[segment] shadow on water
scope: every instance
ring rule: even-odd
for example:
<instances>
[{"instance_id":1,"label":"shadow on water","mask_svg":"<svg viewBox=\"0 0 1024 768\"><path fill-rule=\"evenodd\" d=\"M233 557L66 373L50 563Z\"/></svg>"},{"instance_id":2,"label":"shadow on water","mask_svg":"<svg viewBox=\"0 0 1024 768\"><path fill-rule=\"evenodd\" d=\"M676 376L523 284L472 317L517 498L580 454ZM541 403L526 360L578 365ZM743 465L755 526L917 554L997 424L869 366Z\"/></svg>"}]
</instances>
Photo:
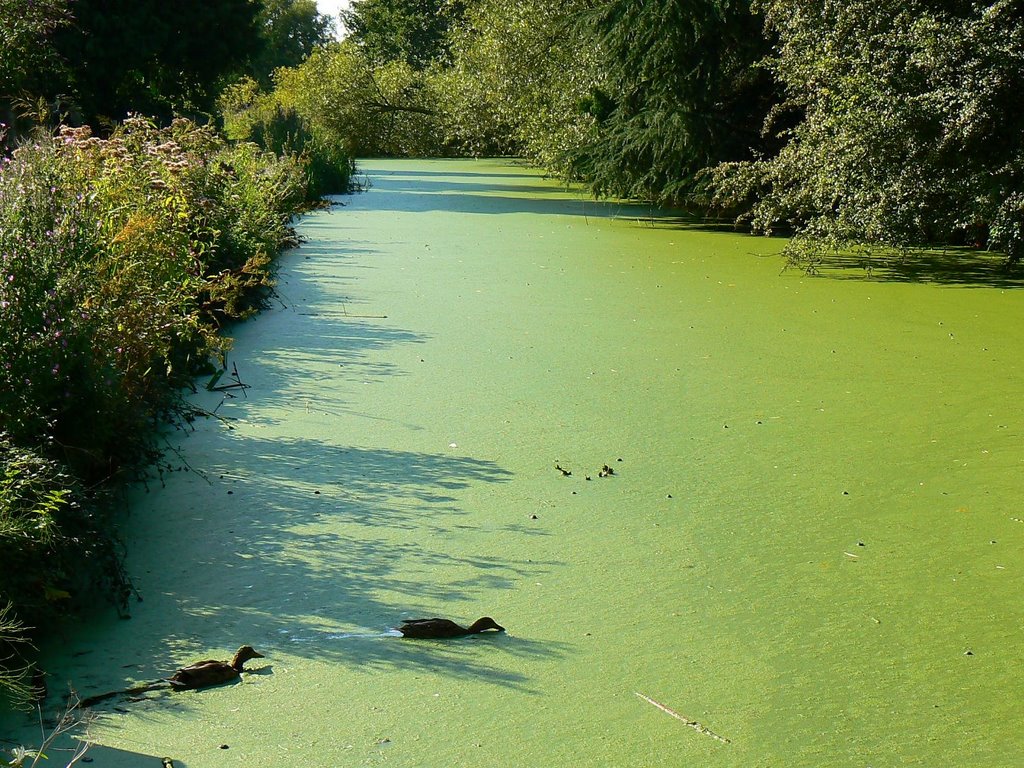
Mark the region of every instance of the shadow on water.
<instances>
[{"instance_id":1,"label":"shadow on water","mask_svg":"<svg viewBox=\"0 0 1024 768\"><path fill-rule=\"evenodd\" d=\"M621 221L657 228L664 227L736 235L736 230L732 222L641 202L610 199L596 199L576 187L552 184L499 184L458 180L466 174L417 174L374 172L372 180L376 194L373 201L373 210L392 210L398 212L433 212L489 214L515 214L526 213L550 216L566 216ZM415 176L438 175L443 181L423 180ZM531 179L540 181L541 176L527 175Z\"/></svg>"},{"instance_id":2,"label":"shadow on water","mask_svg":"<svg viewBox=\"0 0 1024 768\"><path fill-rule=\"evenodd\" d=\"M966 248L950 248L945 250L914 252L904 256L900 255L868 257L855 253L827 254L816 268L818 276L830 279L929 284L950 286L1013 289L1024 287L1024 268L1008 266L1003 255Z\"/></svg>"},{"instance_id":3,"label":"shadow on water","mask_svg":"<svg viewBox=\"0 0 1024 768\"><path fill-rule=\"evenodd\" d=\"M511 214L526 213L630 221L636 224L734 235L738 232L732 223L641 203L612 200L593 200L584 190L552 184L489 184L482 179L499 177L522 178L539 182L544 176L530 173L515 174L437 171L408 171L369 167L364 170L383 194L374 200L375 209L402 211ZM952 247L942 250L917 251L907 255L865 257L856 253L826 254L816 268L817 276L831 279L930 284L951 286L1014 289L1024 287L1024 269L1007 267L1004 256L963 247ZM481 181L459 181L466 177L480 177ZM494 191L511 193L507 195L485 194ZM565 198L566 193L577 195L572 199ZM530 197L518 197L515 192Z\"/></svg>"},{"instance_id":4,"label":"shadow on water","mask_svg":"<svg viewBox=\"0 0 1024 768\"><path fill-rule=\"evenodd\" d=\"M376 178L400 177L427 178L437 177L446 179L463 177L476 178L519 178L536 180L545 177L539 172L524 172L520 173L495 171L489 172L454 170L437 171L417 170L400 170L377 168L360 165L358 173Z\"/></svg>"},{"instance_id":5,"label":"shadow on water","mask_svg":"<svg viewBox=\"0 0 1024 768\"><path fill-rule=\"evenodd\" d=\"M233 492L223 506L236 508L202 521L196 540L220 540L197 566L234 583L253 584L253 599L241 605L204 606L201 619L208 628L230 628L230 637L274 636L296 655L358 665L361 669L423 667L451 675L482 678L498 684L522 686L528 681L521 675L500 669L500 655L540 657L561 653L561 648L513 636L478 638L452 643L417 643L380 635L404 618L423 614L438 604L475 605L482 593L513 588L520 580L537 577L559 563L511 560L494 554L454 554L429 547L430 541L445 537L454 528L474 530L455 493L473 483L506 483L512 475L492 462L459 456L339 446L310 439L267 439L235 435L219 442L211 463L228 468L244 454L244 475L226 476L212 485L209 496L218 500L226 484ZM460 642L486 641L496 654L493 665L459 650ZM261 585L272 589L260 596Z\"/></svg>"},{"instance_id":6,"label":"shadow on water","mask_svg":"<svg viewBox=\"0 0 1024 768\"><path fill-rule=\"evenodd\" d=\"M148 570L166 570L152 581L154 607L139 606L139 622L159 622L159 629L135 631L131 651L135 665L96 666L73 682L83 697L128 686L129 681L158 679L206 648L234 648L244 642L257 646L272 664L275 650L319 662L343 664L359 671L417 669L531 691L530 680L511 659L543 659L566 654L570 645L516 636L514 620L496 616L510 632L445 642L413 641L387 635L402 619L445 612L467 623L494 609L481 604L482 595L511 589L563 565L555 561L511 559L487 545L506 536L539 536L516 520L480 527L459 492L474 485L508 483L513 473L492 461L468 456L359 445L357 440L302 436L301 419L330 419L339 414L383 418L359 413L345 392L404 373L376 352L426 342L424 335L378 320L353 320L345 307L345 279L307 264L298 250L281 289L285 298L274 312L302 315L300 323L267 317L254 358L231 354L249 388L243 396L227 397L220 413L239 428L204 427L200 446L202 475L174 472L155 500L159 511L174 508L174 521L163 528L174 540L133 546L133 558ZM158 693L152 706L192 708L192 695ZM453 551L446 545L454 530L471 538L477 551ZM346 249L309 249L314 261L352 258ZM286 424L300 435L260 434L274 423ZM221 396L201 391L199 397L212 411ZM191 455L188 438L181 447Z\"/></svg>"},{"instance_id":7,"label":"shadow on water","mask_svg":"<svg viewBox=\"0 0 1024 768\"><path fill-rule=\"evenodd\" d=\"M486 592L511 589L521 580L538 578L560 562L511 560L496 554L450 553L429 546L455 529L476 530L454 493L472 483L506 483L512 475L492 462L467 457L341 446L310 439L268 439L233 433L218 440L209 462L223 473L193 494L193 505L202 514L185 515L190 541L180 543L175 560L199 571L213 584L239 584L241 593L213 604L197 594L173 595L176 615L163 615L161 621L176 631L163 639L169 643L199 637L209 646L234 647L244 640L258 645L272 660L274 645L296 656L358 667L359 671L411 668L530 690L528 676L502 667L504 656L542 658L564 654L569 646L515 636L513 625L507 635L475 637L441 643L408 641L386 634L404 618L435 613L434 605L452 604L458 618ZM487 654L468 653L467 644L486 643ZM153 658L163 652L153 647Z\"/></svg>"},{"instance_id":8,"label":"shadow on water","mask_svg":"<svg viewBox=\"0 0 1024 768\"><path fill-rule=\"evenodd\" d=\"M135 752L94 744L88 749L87 756L92 768L161 768L163 757L171 757L174 768L188 768L188 764L172 755L166 756L161 756Z\"/></svg>"}]
</instances>

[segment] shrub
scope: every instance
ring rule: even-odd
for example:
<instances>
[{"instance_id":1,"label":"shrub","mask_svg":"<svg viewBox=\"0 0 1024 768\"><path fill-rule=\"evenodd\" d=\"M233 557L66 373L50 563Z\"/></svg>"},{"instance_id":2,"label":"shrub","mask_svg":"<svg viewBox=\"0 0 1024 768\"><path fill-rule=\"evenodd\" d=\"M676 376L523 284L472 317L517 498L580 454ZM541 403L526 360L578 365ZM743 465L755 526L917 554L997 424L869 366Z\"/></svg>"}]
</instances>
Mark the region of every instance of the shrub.
<instances>
[{"instance_id":1,"label":"shrub","mask_svg":"<svg viewBox=\"0 0 1024 768\"><path fill-rule=\"evenodd\" d=\"M37 623L63 611L63 606L98 588L123 603L128 593L107 504L85 490L126 474L140 473L159 457L159 428L168 421L192 416L178 393L197 372L223 356L230 342L218 333L225 321L252 313L271 281L271 259L294 238L289 219L307 203L307 166L296 156L277 157L252 144L230 145L211 129L180 119L165 129L138 118L127 121L106 141L91 136L88 129L62 129L58 135L41 135L0 161L0 564L0 607L12 603L9 620Z\"/></svg>"},{"instance_id":2,"label":"shrub","mask_svg":"<svg viewBox=\"0 0 1024 768\"><path fill-rule=\"evenodd\" d=\"M245 78L226 89L222 95L219 104L227 135L230 139L241 142L251 142L276 156L296 158L304 167L307 180L307 197L314 198L322 195L341 193L348 190L352 171L352 162L342 141L314 128L312 123L300 114L293 99L286 98L286 91L278 90L271 93L262 93L254 80Z\"/></svg>"}]
</instances>

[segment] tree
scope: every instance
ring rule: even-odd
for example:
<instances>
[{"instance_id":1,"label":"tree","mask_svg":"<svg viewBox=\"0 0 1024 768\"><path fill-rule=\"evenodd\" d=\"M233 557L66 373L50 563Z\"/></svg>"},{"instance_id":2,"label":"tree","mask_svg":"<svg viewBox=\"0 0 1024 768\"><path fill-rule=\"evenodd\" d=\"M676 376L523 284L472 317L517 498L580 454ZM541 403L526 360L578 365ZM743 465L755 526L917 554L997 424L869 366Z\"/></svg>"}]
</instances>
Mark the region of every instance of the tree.
<instances>
[{"instance_id":1,"label":"tree","mask_svg":"<svg viewBox=\"0 0 1024 768\"><path fill-rule=\"evenodd\" d=\"M594 140L576 160L576 168L598 193L674 202L693 192L702 171L720 161L752 158L752 151L764 148L759 134L762 123L776 96L770 77L755 65L770 49L761 30L761 20L752 14L748 0L602 0L582 18L583 34L592 38L607 80L592 93L588 107L600 123Z\"/></svg>"},{"instance_id":2,"label":"tree","mask_svg":"<svg viewBox=\"0 0 1024 768\"><path fill-rule=\"evenodd\" d=\"M426 101L422 75L405 62L398 59L373 68L356 45L348 40L315 51L299 68L278 70L276 97L285 108L293 108L309 125L313 133L331 142L343 144L350 157L372 155L413 155L436 154L440 143L432 106Z\"/></svg>"},{"instance_id":3,"label":"tree","mask_svg":"<svg viewBox=\"0 0 1024 768\"><path fill-rule=\"evenodd\" d=\"M282 67L297 67L312 54L317 47L327 45L332 39L332 19L318 12L315 0L263 0L258 22L262 33L262 44L260 52L254 57L249 72L265 88L271 87L273 71Z\"/></svg>"},{"instance_id":4,"label":"tree","mask_svg":"<svg viewBox=\"0 0 1024 768\"><path fill-rule=\"evenodd\" d=\"M415 69L423 69L433 62L446 59L448 52L448 33L460 22L465 12L465 3L461 0L355 0L350 8L341 10L340 17L349 37L362 51L372 65L376 66L393 61L402 61Z\"/></svg>"},{"instance_id":5,"label":"tree","mask_svg":"<svg viewBox=\"0 0 1024 768\"><path fill-rule=\"evenodd\" d=\"M240 73L247 61L258 51L261 41L258 23L259 5L248 0L179 0L173 4L157 0L76 0L73 5L74 22L55 33L55 46L67 64L66 83L78 101L84 119L92 123L119 120L132 111L168 118L175 112L202 113L212 109L219 87L227 76Z\"/></svg>"},{"instance_id":6,"label":"tree","mask_svg":"<svg viewBox=\"0 0 1024 768\"><path fill-rule=\"evenodd\" d=\"M513 4L499 0L476 0L467 10L464 23L452 33L452 64L433 68L428 75L435 105L443 113L446 131L453 147L472 153L520 153L557 172L563 172L580 145L591 138L594 121L580 106L602 79L594 45L579 34L573 20L582 11L592 6L594 0L522 0Z\"/></svg>"},{"instance_id":7,"label":"tree","mask_svg":"<svg viewBox=\"0 0 1024 768\"><path fill-rule=\"evenodd\" d=\"M1013 262L1024 256L1024 135L1017 116L1020 94L1024 92L1024 7L1014 0L988 2L904 0L767 0L760 4L780 42L769 64L785 88L788 109L801 117L794 127L781 133L785 145L777 155L750 162L723 165L715 173L719 200L727 204L752 203L746 216L757 231L768 232L781 224L796 228L789 249L790 257L812 268L825 253L854 247L902 250L959 241L1005 251Z\"/></svg>"}]
</instances>

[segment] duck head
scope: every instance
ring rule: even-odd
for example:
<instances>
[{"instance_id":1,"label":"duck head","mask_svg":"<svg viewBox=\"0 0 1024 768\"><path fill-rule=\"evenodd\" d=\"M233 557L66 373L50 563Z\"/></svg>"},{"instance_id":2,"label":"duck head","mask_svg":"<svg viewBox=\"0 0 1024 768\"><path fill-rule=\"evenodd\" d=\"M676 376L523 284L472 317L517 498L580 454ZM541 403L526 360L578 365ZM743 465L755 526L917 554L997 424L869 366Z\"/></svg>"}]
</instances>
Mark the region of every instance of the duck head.
<instances>
[{"instance_id":1,"label":"duck head","mask_svg":"<svg viewBox=\"0 0 1024 768\"><path fill-rule=\"evenodd\" d=\"M232 659L231 666L237 670L241 670L246 661L256 658L265 658L264 655L259 653L251 645L243 645L238 650Z\"/></svg>"},{"instance_id":2,"label":"duck head","mask_svg":"<svg viewBox=\"0 0 1024 768\"><path fill-rule=\"evenodd\" d=\"M469 632L474 633L478 633L489 629L493 629L501 632L505 631L504 627L499 625L490 617L482 617L473 623L469 628Z\"/></svg>"}]
</instances>

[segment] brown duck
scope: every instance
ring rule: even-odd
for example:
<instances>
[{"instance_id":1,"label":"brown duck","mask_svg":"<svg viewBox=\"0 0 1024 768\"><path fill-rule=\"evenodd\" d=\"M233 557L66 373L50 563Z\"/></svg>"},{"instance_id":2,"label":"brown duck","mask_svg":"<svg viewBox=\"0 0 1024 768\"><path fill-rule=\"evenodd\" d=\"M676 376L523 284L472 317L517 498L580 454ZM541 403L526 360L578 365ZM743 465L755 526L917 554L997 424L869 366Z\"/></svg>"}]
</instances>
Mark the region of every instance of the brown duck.
<instances>
[{"instance_id":1,"label":"brown duck","mask_svg":"<svg viewBox=\"0 0 1024 768\"><path fill-rule=\"evenodd\" d=\"M505 631L503 627L499 625L490 617L482 617L467 628L461 626L450 620L441 618L419 619L406 620L398 629L404 637L421 639L450 638L479 633L491 629L501 632Z\"/></svg>"},{"instance_id":2,"label":"brown duck","mask_svg":"<svg viewBox=\"0 0 1024 768\"><path fill-rule=\"evenodd\" d=\"M203 660L179 669L167 679L173 689L179 690L203 688L231 681L238 678L243 670L245 662L254 658L265 658L251 646L243 645L238 650L230 662L218 660Z\"/></svg>"},{"instance_id":3,"label":"brown duck","mask_svg":"<svg viewBox=\"0 0 1024 768\"><path fill-rule=\"evenodd\" d=\"M129 696L169 687L174 690L188 690L208 687L231 681L239 677L247 660L265 657L250 646L246 645L240 647L230 662L210 659L194 663L178 670L169 677L125 689L103 693L80 700L78 706L84 708L118 696Z\"/></svg>"}]
</instances>

